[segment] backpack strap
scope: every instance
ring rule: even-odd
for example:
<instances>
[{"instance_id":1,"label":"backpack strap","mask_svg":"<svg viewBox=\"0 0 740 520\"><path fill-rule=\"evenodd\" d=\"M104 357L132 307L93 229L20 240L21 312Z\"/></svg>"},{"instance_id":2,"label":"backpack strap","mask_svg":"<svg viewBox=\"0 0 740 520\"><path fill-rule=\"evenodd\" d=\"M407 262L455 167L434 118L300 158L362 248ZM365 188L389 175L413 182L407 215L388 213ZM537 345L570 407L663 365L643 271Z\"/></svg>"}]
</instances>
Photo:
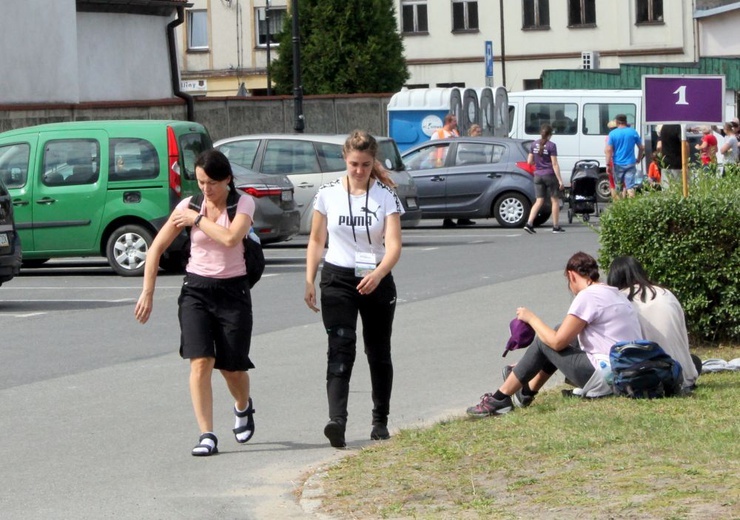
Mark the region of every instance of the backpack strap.
<instances>
[{"instance_id":1,"label":"backpack strap","mask_svg":"<svg viewBox=\"0 0 740 520\"><path fill-rule=\"evenodd\" d=\"M228 192L226 203L227 205L226 209L228 216L230 222L233 221L236 215L238 203L241 196L234 190Z\"/></svg>"},{"instance_id":2,"label":"backpack strap","mask_svg":"<svg viewBox=\"0 0 740 520\"><path fill-rule=\"evenodd\" d=\"M202 193L198 193L194 195L193 195L189 203L189 208L194 210L200 212L204 198L203 194Z\"/></svg>"}]
</instances>

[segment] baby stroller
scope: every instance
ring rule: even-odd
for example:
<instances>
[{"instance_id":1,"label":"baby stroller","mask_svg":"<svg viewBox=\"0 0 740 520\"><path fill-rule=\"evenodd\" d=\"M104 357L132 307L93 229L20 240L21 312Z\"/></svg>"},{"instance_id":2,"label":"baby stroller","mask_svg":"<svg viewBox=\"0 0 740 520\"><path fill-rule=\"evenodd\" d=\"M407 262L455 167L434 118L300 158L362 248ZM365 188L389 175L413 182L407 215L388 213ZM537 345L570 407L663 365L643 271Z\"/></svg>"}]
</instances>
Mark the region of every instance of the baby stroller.
<instances>
[{"instance_id":1,"label":"baby stroller","mask_svg":"<svg viewBox=\"0 0 740 520\"><path fill-rule=\"evenodd\" d=\"M578 214L582 215L583 221L588 222L591 214L599 215L597 188L599 181L599 171L600 163L596 160L579 160L574 164L571 180L571 185L568 196L568 222L572 223L574 214Z\"/></svg>"}]
</instances>

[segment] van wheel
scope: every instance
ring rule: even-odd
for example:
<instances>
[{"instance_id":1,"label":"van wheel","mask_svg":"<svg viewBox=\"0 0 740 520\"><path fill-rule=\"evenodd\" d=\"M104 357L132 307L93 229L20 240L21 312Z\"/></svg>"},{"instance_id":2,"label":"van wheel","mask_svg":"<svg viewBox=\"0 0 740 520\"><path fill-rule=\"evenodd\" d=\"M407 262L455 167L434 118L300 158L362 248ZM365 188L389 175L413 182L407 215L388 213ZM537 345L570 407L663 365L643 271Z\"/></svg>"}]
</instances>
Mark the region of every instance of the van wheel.
<instances>
[{"instance_id":1,"label":"van wheel","mask_svg":"<svg viewBox=\"0 0 740 520\"><path fill-rule=\"evenodd\" d=\"M126 225L117 229L110 235L106 247L106 256L110 265L116 273L122 276L139 276L143 275L146 257L153 240L153 234L144 227L137 225Z\"/></svg>"},{"instance_id":2,"label":"van wheel","mask_svg":"<svg viewBox=\"0 0 740 520\"><path fill-rule=\"evenodd\" d=\"M608 177L608 173L603 173L599 175L599 180L597 186L597 194L598 202L611 202L611 194Z\"/></svg>"},{"instance_id":3,"label":"van wheel","mask_svg":"<svg viewBox=\"0 0 740 520\"><path fill-rule=\"evenodd\" d=\"M523 227L527 220L531 207L529 200L524 195L514 192L510 192L502 195L494 202L493 208L493 215L501 226L507 228L518 228Z\"/></svg>"}]
</instances>

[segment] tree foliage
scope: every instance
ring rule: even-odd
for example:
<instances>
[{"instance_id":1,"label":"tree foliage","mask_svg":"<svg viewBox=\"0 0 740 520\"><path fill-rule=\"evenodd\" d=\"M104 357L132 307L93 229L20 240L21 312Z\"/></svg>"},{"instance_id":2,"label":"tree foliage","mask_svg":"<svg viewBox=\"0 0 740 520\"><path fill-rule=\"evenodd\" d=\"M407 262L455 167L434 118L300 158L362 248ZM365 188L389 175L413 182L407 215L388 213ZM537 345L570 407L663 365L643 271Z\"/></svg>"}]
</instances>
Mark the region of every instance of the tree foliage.
<instances>
[{"instance_id":1,"label":"tree foliage","mask_svg":"<svg viewBox=\"0 0 740 520\"><path fill-rule=\"evenodd\" d=\"M298 0L298 17L301 48L300 52L301 80L304 94L310 95L327 94L396 92L410 78L403 54L403 44L397 29L393 0ZM277 94L290 94L293 90L293 67L292 16L289 12L279 42L278 57L272 64L270 69Z\"/></svg>"}]
</instances>

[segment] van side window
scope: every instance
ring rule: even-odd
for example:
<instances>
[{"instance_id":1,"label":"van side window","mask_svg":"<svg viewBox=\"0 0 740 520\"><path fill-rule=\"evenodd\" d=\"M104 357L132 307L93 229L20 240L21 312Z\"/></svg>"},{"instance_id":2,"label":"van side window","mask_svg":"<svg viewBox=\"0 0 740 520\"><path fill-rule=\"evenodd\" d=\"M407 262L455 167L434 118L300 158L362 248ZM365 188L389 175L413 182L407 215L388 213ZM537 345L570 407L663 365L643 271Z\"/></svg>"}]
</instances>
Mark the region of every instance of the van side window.
<instances>
[{"instance_id":1,"label":"van side window","mask_svg":"<svg viewBox=\"0 0 740 520\"><path fill-rule=\"evenodd\" d=\"M160 163L158 154L153 144L147 140L136 138L116 138L110 140L109 157L109 181L122 181L148 179L159 177Z\"/></svg>"},{"instance_id":2,"label":"van side window","mask_svg":"<svg viewBox=\"0 0 740 520\"><path fill-rule=\"evenodd\" d=\"M608 135L610 131L607 124L614 119L618 114L626 114L628 119L628 124L635 126L637 108L635 104L629 103L585 103L583 109L583 135Z\"/></svg>"},{"instance_id":3,"label":"van side window","mask_svg":"<svg viewBox=\"0 0 740 520\"><path fill-rule=\"evenodd\" d=\"M1 146L0 147L0 178L7 188L19 188L25 186L27 179L30 151L30 146L26 143L21 143Z\"/></svg>"},{"instance_id":4,"label":"van side window","mask_svg":"<svg viewBox=\"0 0 740 520\"><path fill-rule=\"evenodd\" d=\"M574 135L577 133L578 111L578 105L575 103L548 103L544 102L536 103L527 103L525 109L525 133L531 135L539 136L541 125L546 123L552 126L554 135Z\"/></svg>"},{"instance_id":5,"label":"van side window","mask_svg":"<svg viewBox=\"0 0 740 520\"><path fill-rule=\"evenodd\" d=\"M260 143L259 139L247 140L228 143L220 146L219 149L231 162L248 169L252 169L255 157Z\"/></svg>"},{"instance_id":6,"label":"van side window","mask_svg":"<svg viewBox=\"0 0 740 520\"><path fill-rule=\"evenodd\" d=\"M97 140L91 139L68 139L66 140L55 140L47 142L44 149L42 183L47 186L63 186L93 184L98 181L99 173L100 146Z\"/></svg>"}]
</instances>

